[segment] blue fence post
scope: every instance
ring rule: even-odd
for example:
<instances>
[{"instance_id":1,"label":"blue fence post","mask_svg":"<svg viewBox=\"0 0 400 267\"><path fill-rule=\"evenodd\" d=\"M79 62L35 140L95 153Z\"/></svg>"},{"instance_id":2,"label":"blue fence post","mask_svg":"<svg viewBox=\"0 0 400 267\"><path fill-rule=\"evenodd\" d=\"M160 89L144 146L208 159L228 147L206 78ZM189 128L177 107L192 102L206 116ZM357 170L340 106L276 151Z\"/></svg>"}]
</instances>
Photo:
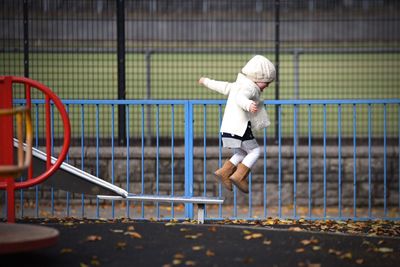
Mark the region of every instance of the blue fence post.
<instances>
[{"instance_id":1,"label":"blue fence post","mask_svg":"<svg viewBox=\"0 0 400 267\"><path fill-rule=\"evenodd\" d=\"M184 183L185 191L185 197L192 197L193 195L193 136L193 103L188 100L185 104L185 185ZM193 219L193 203L185 203L185 218Z\"/></svg>"}]
</instances>

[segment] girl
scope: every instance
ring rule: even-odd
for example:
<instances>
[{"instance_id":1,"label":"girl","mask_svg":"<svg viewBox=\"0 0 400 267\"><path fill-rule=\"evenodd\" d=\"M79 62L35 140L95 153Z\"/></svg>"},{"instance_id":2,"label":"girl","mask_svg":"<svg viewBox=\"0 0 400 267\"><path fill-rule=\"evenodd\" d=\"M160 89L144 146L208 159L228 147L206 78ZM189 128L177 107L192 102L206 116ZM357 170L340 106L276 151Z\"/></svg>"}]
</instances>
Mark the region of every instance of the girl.
<instances>
[{"instance_id":1,"label":"girl","mask_svg":"<svg viewBox=\"0 0 400 267\"><path fill-rule=\"evenodd\" d=\"M267 127L270 123L262 101L260 95L267 86L275 79L276 73L274 65L266 58L260 55L257 55L250 59L242 69L234 83L213 80L205 77L200 78L198 83L212 90L228 96L220 131L223 143L223 147L234 149L234 155L224 163L222 167L214 172L217 178L228 190L232 191L232 183L238 187L243 193L248 193L248 185L247 178L250 171L260 155L260 149L258 144L253 135L252 130L258 130Z\"/></svg>"}]
</instances>

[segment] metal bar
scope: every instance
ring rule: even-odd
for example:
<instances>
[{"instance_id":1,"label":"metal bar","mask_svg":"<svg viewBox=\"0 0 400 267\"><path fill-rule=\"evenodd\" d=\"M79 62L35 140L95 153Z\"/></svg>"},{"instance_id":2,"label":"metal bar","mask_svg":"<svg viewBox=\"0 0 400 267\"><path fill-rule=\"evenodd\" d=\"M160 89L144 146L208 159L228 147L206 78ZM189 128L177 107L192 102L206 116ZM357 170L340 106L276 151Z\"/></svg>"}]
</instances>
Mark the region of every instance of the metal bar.
<instances>
[{"instance_id":1,"label":"metal bar","mask_svg":"<svg viewBox=\"0 0 400 267\"><path fill-rule=\"evenodd\" d=\"M281 189L282 183L282 150L281 122L281 116L282 106L280 105L278 105L278 126L279 124L278 130L279 134L278 135L278 180L278 217L281 218L282 216L282 202L281 204L282 198L281 199L282 195Z\"/></svg>"},{"instance_id":2,"label":"metal bar","mask_svg":"<svg viewBox=\"0 0 400 267\"><path fill-rule=\"evenodd\" d=\"M191 197L193 194L193 133L193 106L191 102L187 101L185 105L185 197ZM193 203L185 203L185 218L193 218Z\"/></svg>"},{"instance_id":3,"label":"metal bar","mask_svg":"<svg viewBox=\"0 0 400 267\"><path fill-rule=\"evenodd\" d=\"M221 167L222 163L222 138L220 133L218 131L218 166ZM220 129L222 121L222 106L220 103L218 106L218 129ZM221 197L222 195L222 188L221 184L219 184L218 191L218 196ZM219 207L218 211L219 217L222 217L222 207L220 204ZM236 206L234 205L233 212L235 215L236 209L235 211ZM236 199L237 198L234 198L234 202ZM235 204L237 202L233 203Z\"/></svg>"},{"instance_id":4,"label":"metal bar","mask_svg":"<svg viewBox=\"0 0 400 267\"><path fill-rule=\"evenodd\" d=\"M84 106L82 103L81 108L81 146L81 170L84 170L84 154L85 156L84 149L84 138L85 134L84 127ZM81 194L81 217L84 217L84 194Z\"/></svg>"},{"instance_id":5,"label":"metal bar","mask_svg":"<svg viewBox=\"0 0 400 267\"><path fill-rule=\"evenodd\" d=\"M264 170L263 181L263 217L266 218L267 218L268 213L267 208L267 130L268 129L264 128L263 140L264 148L263 157L264 165L263 172Z\"/></svg>"},{"instance_id":6,"label":"metal bar","mask_svg":"<svg viewBox=\"0 0 400 267\"><path fill-rule=\"evenodd\" d=\"M130 178L129 180L130 174L130 106L128 105L127 104L125 108L126 110L126 152L126 189L129 193L130 189ZM126 202L126 217L129 218L130 218L130 203L128 199Z\"/></svg>"},{"instance_id":7,"label":"metal bar","mask_svg":"<svg viewBox=\"0 0 400 267\"><path fill-rule=\"evenodd\" d=\"M23 42L24 46L23 50L24 54L24 77L29 77L29 1L27 0L23 0Z\"/></svg>"},{"instance_id":8,"label":"metal bar","mask_svg":"<svg viewBox=\"0 0 400 267\"><path fill-rule=\"evenodd\" d=\"M312 138L311 140L312 132L312 118L311 105L308 105L308 217L311 218L312 216Z\"/></svg>"},{"instance_id":9,"label":"metal bar","mask_svg":"<svg viewBox=\"0 0 400 267\"><path fill-rule=\"evenodd\" d=\"M385 103L383 107L384 109L384 115L383 113L384 119L384 126L383 124L384 130L383 138L384 144L384 155L383 153L384 159L384 166L383 164L384 172L384 213L384 217L387 217L387 137L387 107Z\"/></svg>"},{"instance_id":10,"label":"metal bar","mask_svg":"<svg viewBox=\"0 0 400 267\"><path fill-rule=\"evenodd\" d=\"M66 193L66 212L68 218L70 215L70 193L68 190ZM70 110L70 105L67 104L66 107L66 111L68 115ZM66 162L69 163L69 158L70 160L69 154L69 150L66 156Z\"/></svg>"},{"instance_id":11,"label":"metal bar","mask_svg":"<svg viewBox=\"0 0 400 267\"><path fill-rule=\"evenodd\" d=\"M338 106L338 209L340 219L342 216L342 193L341 189L342 185L342 160L341 156L342 144L341 134L342 130L341 131L342 123L342 107L340 103Z\"/></svg>"},{"instance_id":12,"label":"metal bar","mask_svg":"<svg viewBox=\"0 0 400 267\"><path fill-rule=\"evenodd\" d=\"M117 19L116 17L117 43L117 59L118 81L118 99L123 100L126 98L126 81L125 77L126 73L125 66L125 9L124 0L117 0L116 9ZM126 126L125 124L126 120L125 116L126 114L125 110L125 106L119 104L118 109L118 144L125 145L126 137Z\"/></svg>"},{"instance_id":13,"label":"metal bar","mask_svg":"<svg viewBox=\"0 0 400 267\"><path fill-rule=\"evenodd\" d=\"M327 115L326 113L327 111L325 103L323 106L323 217L326 218L327 208L327 198L326 194L327 190L327 177L326 172L327 174L326 152L326 145L327 125Z\"/></svg>"},{"instance_id":14,"label":"metal bar","mask_svg":"<svg viewBox=\"0 0 400 267\"><path fill-rule=\"evenodd\" d=\"M97 105L95 104L104 105L151 105L169 105L173 104L178 105L184 105L188 101L194 105L204 104L211 105L225 105L227 100L176 100L172 99L154 100L105 100L101 99L97 100L85 100L66 99L61 101L63 104L78 105L82 104L87 105ZM329 105L350 104L367 104L400 104L400 99L321 99L319 100L315 99L293 100L272 100L265 100L263 104L270 105L317 105L321 105L325 104ZM38 99L32 99L32 104L45 104L44 100ZM22 99L16 99L12 102L15 104L22 104L26 103L26 100Z\"/></svg>"},{"instance_id":15,"label":"metal bar","mask_svg":"<svg viewBox=\"0 0 400 267\"><path fill-rule=\"evenodd\" d=\"M208 48L187 48L179 47L157 48L131 48L129 47L124 49L126 53L131 53L146 54L147 51L156 54L184 53L202 54L245 54L254 53L254 48L248 48L226 47L220 48L216 47ZM378 47L352 48L306 48L300 47L286 48L280 47L279 51L281 55L293 55L295 51L299 51L302 54L396 54L400 52L400 49L396 47L390 47L386 48ZM104 48L95 47L97 48L79 46L73 48L69 47L51 48L52 49L36 47L30 48L30 53L57 53L61 54L66 53L102 53L117 54L117 48ZM0 47L0 52L7 53L13 52L14 53L23 53L23 49L19 47L7 48L9 47ZM258 48L257 51L262 54L270 54L275 53L275 47L273 48Z\"/></svg>"},{"instance_id":16,"label":"metal bar","mask_svg":"<svg viewBox=\"0 0 400 267\"><path fill-rule=\"evenodd\" d=\"M114 184L115 182L115 170L114 165L115 167L114 150L114 138L115 134L114 130L115 122L115 107L113 104L111 107L111 151L112 149L111 158L111 183ZM113 200L112 202L112 218L116 217L115 216L115 204Z\"/></svg>"},{"instance_id":17,"label":"metal bar","mask_svg":"<svg viewBox=\"0 0 400 267\"><path fill-rule=\"evenodd\" d=\"M54 107L52 104L50 107L51 126L51 154L54 155ZM50 188L51 194L51 213L53 217L54 215L54 188L52 187Z\"/></svg>"},{"instance_id":18,"label":"metal bar","mask_svg":"<svg viewBox=\"0 0 400 267\"><path fill-rule=\"evenodd\" d=\"M371 169L371 132L372 125L371 127L371 106L369 103L368 108L368 217L372 217L371 207L372 205L372 201L371 180L372 178Z\"/></svg>"},{"instance_id":19,"label":"metal bar","mask_svg":"<svg viewBox=\"0 0 400 267\"><path fill-rule=\"evenodd\" d=\"M297 199L297 167L297 140L297 105L294 105L294 111L293 109L294 114L293 123L293 132L294 130L293 139L293 215L295 219L297 216L297 212L296 208L297 204L296 197Z\"/></svg>"},{"instance_id":20,"label":"metal bar","mask_svg":"<svg viewBox=\"0 0 400 267\"><path fill-rule=\"evenodd\" d=\"M159 195L159 154L159 105L156 105L156 194ZM156 203L156 214L157 218L160 218L160 210L159 203Z\"/></svg>"},{"instance_id":21,"label":"metal bar","mask_svg":"<svg viewBox=\"0 0 400 267\"><path fill-rule=\"evenodd\" d=\"M96 175L98 178L99 174L99 133L100 135L99 128L99 105L96 105L96 115L95 119L96 137ZM96 198L96 217L99 218L100 216L99 204L99 200L100 199Z\"/></svg>"},{"instance_id":22,"label":"metal bar","mask_svg":"<svg viewBox=\"0 0 400 267\"><path fill-rule=\"evenodd\" d=\"M203 204L221 204L224 202L224 198L214 197L196 197L192 196L190 197L182 196L178 196L158 195L136 194L128 194L127 196L105 195L98 195L99 199L112 200L126 200L126 199L138 201L164 202L176 202L198 204L198 203Z\"/></svg>"},{"instance_id":23,"label":"metal bar","mask_svg":"<svg viewBox=\"0 0 400 267\"><path fill-rule=\"evenodd\" d=\"M175 125L175 113L174 104L172 104L171 107L171 194L173 197L175 193L174 190L174 141L175 131L174 133ZM174 203L171 203L171 216L173 217L175 216L174 211Z\"/></svg>"},{"instance_id":24,"label":"metal bar","mask_svg":"<svg viewBox=\"0 0 400 267\"><path fill-rule=\"evenodd\" d=\"M207 174L207 140L206 142L207 138L207 106L205 103L203 106L203 195L206 196L206 190L207 184L206 180Z\"/></svg>"},{"instance_id":25,"label":"metal bar","mask_svg":"<svg viewBox=\"0 0 400 267\"><path fill-rule=\"evenodd\" d=\"M275 87L275 99L278 100L280 96L280 76L279 78L280 70L279 72L280 66L280 0L275 0L275 48L274 52L275 56L275 66L276 70ZM280 126L277 124L279 124L275 118L275 138L276 140L279 134L280 134L279 130ZM276 106L275 111L276 115L278 112L278 106Z\"/></svg>"},{"instance_id":26,"label":"metal bar","mask_svg":"<svg viewBox=\"0 0 400 267\"><path fill-rule=\"evenodd\" d=\"M144 136L145 136L144 131L145 125L144 120L145 122L144 108L145 108L143 104L141 106L141 148L141 194L144 194L144 152L144 141L145 143ZM144 211L145 207L144 206L144 202L141 202L141 217L144 218Z\"/></svg>"},{"instance_id":27,"label":"metal bar","mask_svg":"<svg viewBox=\"0 0 400 267\"><path fill-rule=\"evenodd\" d=\"M356 179L357 171L356 152L356 135L357 131L356 126L357 126L356 121L357 121L356 112L356 104L353 104L353 214L354 220L356 217L356 197L357 191L356 184L357 186Z\"/></svg>"},{"instance_id":28,"label":"metal bar","mask_svg":"<svg viewBox=\"0 0 400 267\"><path fill-rule=\"evenodd\" d=\"M147 99L151 99L151 56L152 52L150 51L146 51L145 55L146 67L146 97ZM146 140L146 145L150 146L152 142L152 136L151 117L151 106L147 106L147 134L148 138Z\"/></svg>"}]
</instances>

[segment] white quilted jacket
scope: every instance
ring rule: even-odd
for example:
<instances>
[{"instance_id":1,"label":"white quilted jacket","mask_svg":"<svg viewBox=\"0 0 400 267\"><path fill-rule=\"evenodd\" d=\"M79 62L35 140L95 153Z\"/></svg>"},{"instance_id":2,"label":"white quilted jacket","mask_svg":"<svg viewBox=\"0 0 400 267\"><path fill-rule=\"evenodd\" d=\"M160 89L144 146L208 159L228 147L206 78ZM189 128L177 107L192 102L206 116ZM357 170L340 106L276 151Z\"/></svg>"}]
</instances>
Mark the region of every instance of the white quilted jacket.
<instances>
[{"instance_id":1,"label":"white quilted jacket","mask_svg":"<svg viewBox=\"0 0 400 267\"><path fill-rule=\"evenodd\" d=\"M239 136L243 136L247 127L248 121L251 121L253 129L258 130L267 127L270 123L268 117L261 100L260 95L261 92L258 86L244 75L239 73L236 81L232 83L221 81L212 80L208 78L205 79L204 84L207 88L228 96L227 103L225 109L221 126L220 132L231 133ZM255 114L249 113L249 108L252 101L259 103L259 111Z\"/></svg>"}]
</instances>

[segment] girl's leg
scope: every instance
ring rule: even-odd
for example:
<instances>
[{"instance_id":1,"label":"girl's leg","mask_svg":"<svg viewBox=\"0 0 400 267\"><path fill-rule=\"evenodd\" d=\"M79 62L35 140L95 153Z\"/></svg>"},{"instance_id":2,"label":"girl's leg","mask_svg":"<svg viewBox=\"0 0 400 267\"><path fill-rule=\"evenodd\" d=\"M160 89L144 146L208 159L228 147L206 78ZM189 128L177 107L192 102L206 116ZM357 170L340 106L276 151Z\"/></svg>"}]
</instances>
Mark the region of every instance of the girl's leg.
<instances>
[{"instance_id":1,"label":"girl's leg","mask_svg":"<svg viewBox=\"0 0 400 267\"><path fill-rule=\"evenodd\" d=\"M239 190L245 193L249 193L249 186L247 180L247 178L250 172L251 167L253 166L259 157L260 153L260 149L258 145L255 147L247 149L244 146L244 148L247 153L247 154L242 161L242 162L237 165L237 167L236 171L232 174L230 178L231 182L237 186Z\"/></svg>"},{"instance_id":2,"label":"girl's leg","mask_svg":"<svg viewBox=\"0 0 400 267\"><path fill-rule=\"evenodd\" d=\"M251 169L254 165L259 157L260 155L260 147L255 147L257 148L250 149L246 151L247 153L247 154L242 161L242 165L243 164L247 167Z\"/></svg>"},{"instance_id":3,"label":"girl's leg","mask_svg":"<svg viewBox=\"0 0 400 267\"><path fill-rule=\"evenodd\" d=\"M242 162L244 158L245 158L247 153L246 152L246 151L240 148L236 148L238 149L235 149L235 154L231 157L229 161L236 166L241 162Z\"/></svg>"}]
</instances>

